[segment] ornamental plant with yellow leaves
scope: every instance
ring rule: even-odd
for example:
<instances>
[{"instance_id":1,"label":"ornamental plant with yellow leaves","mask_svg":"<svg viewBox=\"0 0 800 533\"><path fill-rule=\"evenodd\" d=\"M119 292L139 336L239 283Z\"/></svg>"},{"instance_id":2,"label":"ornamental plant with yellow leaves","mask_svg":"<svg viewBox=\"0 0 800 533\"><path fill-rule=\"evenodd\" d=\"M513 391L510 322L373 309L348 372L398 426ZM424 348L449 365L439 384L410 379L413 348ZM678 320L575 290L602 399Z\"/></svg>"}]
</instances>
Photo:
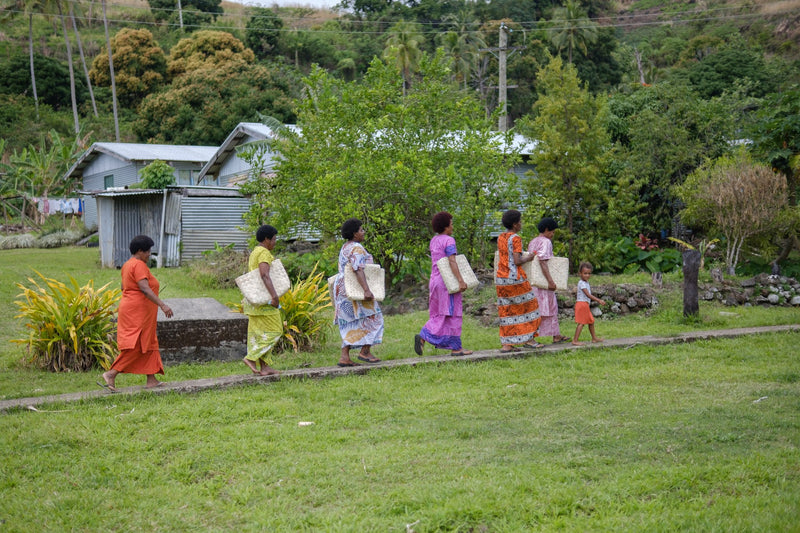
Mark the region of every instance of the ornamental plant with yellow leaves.
<instances>
[{"instance_id":1,"label":"ornamental plant with yellow leaves","mask_svg":"<svg viewBox=\"0 0 800 533\"><path fill-rule=\"evenodd\" d=\"M69 285L35 272L41 279L41 283L28 277L29 286L18 283L21 292L14 303L20 309L15 318L26 320L24 326L29 332L28 339L18 339L11 341L26 345L29 356L28 362L54 372L85 371L98 366L109 369L117 350L115 317L121 293L119 289L107 289L111 282L95 290L92 280L82 287L71 276Z\"/></svg>"}]
</instances>

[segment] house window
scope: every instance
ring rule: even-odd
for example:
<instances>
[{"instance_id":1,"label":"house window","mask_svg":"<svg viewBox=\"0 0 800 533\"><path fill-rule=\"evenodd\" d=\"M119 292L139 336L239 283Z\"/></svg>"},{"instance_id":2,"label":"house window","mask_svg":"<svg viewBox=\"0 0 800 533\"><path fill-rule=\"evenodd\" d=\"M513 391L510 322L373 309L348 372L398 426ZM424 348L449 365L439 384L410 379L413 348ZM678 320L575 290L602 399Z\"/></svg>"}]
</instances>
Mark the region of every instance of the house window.
<instances>
[{"instance_id":1,"label":"house window","mask_svg":"<svg viewBox=\"0 0 800 533\"><path fill-rule=\"evenodd\" d=\"M178 174L177 185L192 185L192 170L178 170Z\"/></svg>"},{"instance_id":2,"label":"house window","mask_svg":"<svg viewBox=\"0 0 800 533\"><path fill-rule=\"evenodd\" d=\"M109 176L104 176L103 181L104 179L104 189L108 189L114 186L114 176L112 175L107 175Z\"/></svg>"}]
</instances>

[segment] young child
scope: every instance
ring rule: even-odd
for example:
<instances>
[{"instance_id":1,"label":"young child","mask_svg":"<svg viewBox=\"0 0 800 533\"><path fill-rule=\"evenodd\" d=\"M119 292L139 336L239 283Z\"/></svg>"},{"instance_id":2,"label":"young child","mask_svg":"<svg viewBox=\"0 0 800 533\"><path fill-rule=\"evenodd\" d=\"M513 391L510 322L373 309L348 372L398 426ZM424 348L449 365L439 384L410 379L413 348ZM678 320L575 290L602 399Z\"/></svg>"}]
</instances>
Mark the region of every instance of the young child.
<instances>
[{"instance_id":1,"label":"young child","mask_svg":"<svg viewBox=\"0 0 800 533\"><path fill-rule=\"evenodd\" d=\"M572 342L573 345L580 346L584 344L578 341L583 325L587 325L591 336L592 342L602 342L603 338L598 338L595 333L594 322L594 318L590 310L590 301L595 301L601 305L605 305L605 301L596 297L591 294L591 288L588 281L594 267L588 262L582 262L579 267L579 274L581 279L578 283L577 298L575 306L575 320L577 324L576 330Z\"/></svg>"}]
</instances>

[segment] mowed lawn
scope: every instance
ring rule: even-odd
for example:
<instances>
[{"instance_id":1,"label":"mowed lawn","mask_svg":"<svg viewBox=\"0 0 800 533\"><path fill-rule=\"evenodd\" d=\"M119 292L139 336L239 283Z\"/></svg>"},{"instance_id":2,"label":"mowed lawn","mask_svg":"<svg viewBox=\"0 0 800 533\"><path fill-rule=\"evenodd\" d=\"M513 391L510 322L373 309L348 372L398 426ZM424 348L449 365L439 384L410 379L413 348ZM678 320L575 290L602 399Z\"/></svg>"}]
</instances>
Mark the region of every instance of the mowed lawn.
<instances>
[{"instance_id":1,"label":"mowed lawn","mask_svg":"<svg viewBox=\"0 0 800 533\"><path fill-rule=\"evenodd\" d=\"M199 393L120 396L0 414L0 530L7 531L509 531L554 530L583 531L798 531L800 511L800 333L784 333L668 346L578 350L524 359L380 369L362 375L323 380L293 380ZM664 308L653 316L598 322L598 332L609 337L798 321L797 310L728 310L701 306L705 319L697 324L682 324L677 310ZM387 318L387 341L381 355L403 357L408 336L424 322L424 313ZM33 387L36 372L17 363L22 350L15 344L0 355L3 388L16 378L25 383L12 396ZM470 346L496 348L496 332L469 321ZM91 376L47 376L41 382L54 391L80 388ZM230 365L168 367L167 376L242 371ZM14 310L4 295L0 321L20 328L7 318ZM332 356L324 350L311 361L319 365ZM21 333L2 331L4 344ZM1 291L8 293L5 267ZM52 385L61 377L71 385ZM287 368L298 361L281 359Z\"/></svg>"}]
</instances>

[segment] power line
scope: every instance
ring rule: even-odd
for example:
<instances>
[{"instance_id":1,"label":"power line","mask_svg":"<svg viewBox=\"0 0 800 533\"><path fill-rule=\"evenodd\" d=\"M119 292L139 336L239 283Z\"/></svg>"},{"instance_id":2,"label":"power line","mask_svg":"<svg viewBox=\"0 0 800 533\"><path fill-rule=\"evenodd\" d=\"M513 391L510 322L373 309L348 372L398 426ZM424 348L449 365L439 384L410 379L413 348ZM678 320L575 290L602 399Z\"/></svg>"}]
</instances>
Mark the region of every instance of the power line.
<instances>
[{"instance_id":1,"label":"power line","mask_svg":"<svg viewBox=\"0 0 800 533\"><path fill-rule=\"evenodd\" d=\"M619 20L611 23L595 22L598 28L627 28L653 26L674 25L701 22L740 20L766 17L761 13L747 13L698 17L699 13L734 10L734 7L728 7L683 13L686 18L677 18L624 22ZM312 28L293 28L283 27L270 29L265 31L280 33L310 33L352 35L384 35L388 31L372 30L355 30ZM126 26L135 25L179 28L180 24L163 21L134 20L109 17L108 22ZM558 31L572 29L569 25L552 26L547 24L551 21L534 21L512 22L528 31ZM241 31L244 27L215 24L188 24L184 23L183 27L220 31ZM260 18L271 19L276 17L255 15L251 16L229 13L210 13L200 11L199 13L217 18L242 19L252 20ZM445 26L441 28L416 32L425 35L437 35L454 31L460 34L472 33L476 31L458 31ZM17 9L5 9L5 13L29 14L46 17L58 17L57 13L34 12L30 13ZM375 21L360 21L337 18L325 21L348 24L382 24ZM617 19L652 19L654 14L632 14L628 16L613 17ZM86 22L101 22L102 18L77 15L73 18ZM590 21L606 21L610 17L597 17L590 19L573 19L565 22ZM416 22L420 25L444 24L440 22ZM177 13L177 9L159 9L160 12ZM151 10L142 6L122 6L134 9ZM291 19L292 20L309 22L306 18ZM199 11L187 9L183 13ZM776 6L784 2L773 2ZM769 15L777 15L783 13L773 13ZM284 22L286 18L278 16ZM250 31L261 31L255 28ZM77 0L67 0L77 3ZM88 2L93 5L98 2ZM120 7L119 3L114 7Z\"/></svg>"}]
</instances>

